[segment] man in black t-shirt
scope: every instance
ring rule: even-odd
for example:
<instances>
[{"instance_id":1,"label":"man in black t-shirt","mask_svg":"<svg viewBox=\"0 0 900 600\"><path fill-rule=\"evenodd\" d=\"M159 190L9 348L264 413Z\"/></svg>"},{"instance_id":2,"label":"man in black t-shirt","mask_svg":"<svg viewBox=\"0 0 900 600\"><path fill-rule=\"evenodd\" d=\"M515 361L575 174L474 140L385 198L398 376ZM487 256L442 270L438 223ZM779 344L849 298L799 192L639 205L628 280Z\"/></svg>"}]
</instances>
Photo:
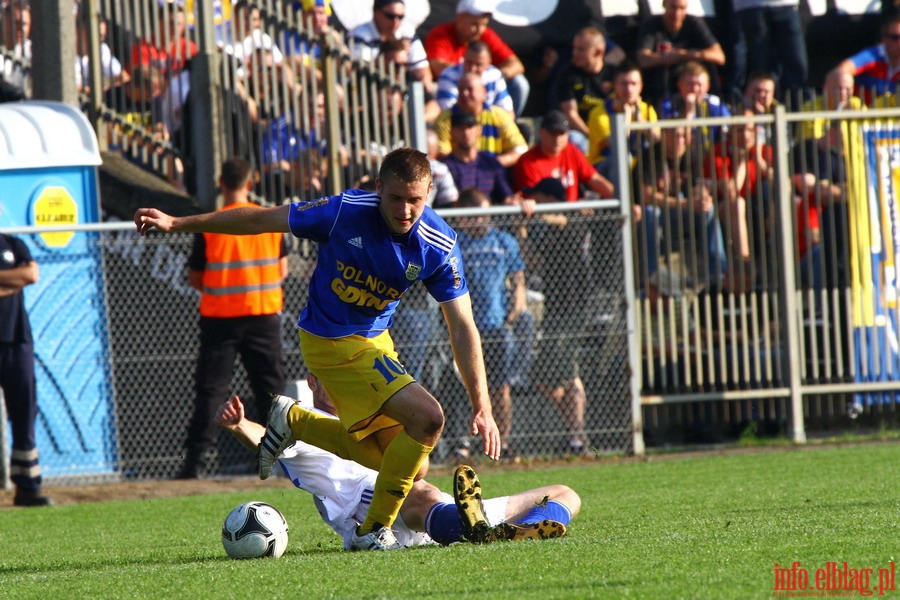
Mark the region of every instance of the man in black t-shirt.
<instances>
[{"instance_id":1,"label":"man in black t-shirt","mask_svg":"<svg viewBox=\"0 0 900 600\"><path fill-rule=\"evenodd\" d=\"M0 382L11 427L12 449L10 464L11 481L17 486L13 502L17 506L45 506L51 504L51 499L41 494L42 480L35 437L35 422L37 414L37 403L32 332L25 306L23 287L38 282L39 270L27 246L17 238L0 233Z\"/></svg>"},{"instance_id":2,"label":"man in black t-shirt","mask_svg":"<svg viewBox=\"0 0 900 600\"><path fill-rule=\"evenodd\" d=\"M529 219L522 246L530 283L539 285L544 297L544 309L541 321L542 337L530 375L531 382L560 412L568 434L562 450L567 454L584 454L590 452L590 442L585 431L586 388L581 377L580 348L588 343L589 331L588 327L596 313L599 301L596 289L599 283L594 274L591 247L592 238L588 217L571 213L540 213ZM538 204L566 202L566 188L559 179L548 177L522 190L526 197L534 199Z\"/></svg>"},{"instance_id":3,"label":"man in black t-shirt","mask_svg":"<svg viewBox=\"0 0 900 600\"><path fill-rule=\"evenodd\" d=\"M725 55L723 49L701 17L687 15L688 0L663 0L664 13L649 18L643 22L639 31L636 49L636 57L644 76L644 97L649 103L656 104L664 97L675 92L674 84L680 65L689 61L701 61L710 73L711 91L718 96L719 86L717 67L725 65Z\"/></svg>"},{"instance_id":4,"label":"man in black t-shirt","mask_svg":"<svg viewBox=\"0 0 900 600\"><path fill-rule=\"evenodd\" d=\"M572 60L559 73L551 100L566 116L570 124L570 141L587 154L587 139L588 133L587 118L592 108L603 101L612 91L612 76L610 67L620 63L624 57L624 53L619 47L608 43L603 33L595 27L586 27L579 31L573 40Z\"/></svg>"}]
</instances>

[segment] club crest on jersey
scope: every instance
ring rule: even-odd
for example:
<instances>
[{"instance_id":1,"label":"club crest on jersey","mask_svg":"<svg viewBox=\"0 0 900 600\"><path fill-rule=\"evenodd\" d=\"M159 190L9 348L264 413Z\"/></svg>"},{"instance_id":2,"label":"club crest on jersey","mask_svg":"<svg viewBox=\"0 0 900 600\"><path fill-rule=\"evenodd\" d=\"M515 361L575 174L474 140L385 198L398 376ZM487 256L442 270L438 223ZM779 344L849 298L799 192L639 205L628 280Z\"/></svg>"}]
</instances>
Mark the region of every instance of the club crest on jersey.
<instances>
[{"instance_id":1,"label":"club crest on jersey","mask_svg":"<svg viewBox=\"0 0 900 600\"><path fill-rule=\"evenodd\" d=\"M418 277L419 273L421 269L421 266L410 262L408 264L405 276L410 281L415 281Z\"/></svg>"},{"instance_id":2,"label":"club crest on jersey","mask_svg":"<svg viewBox=\"0 0 900 600\"><path fill-rule=\"evenodd\" d=\"M323 197L312 200L305 202L295 202L293 205L296 211L300 212L328 204L330 198L327 196Z\"/></svg>"}]
</instances>

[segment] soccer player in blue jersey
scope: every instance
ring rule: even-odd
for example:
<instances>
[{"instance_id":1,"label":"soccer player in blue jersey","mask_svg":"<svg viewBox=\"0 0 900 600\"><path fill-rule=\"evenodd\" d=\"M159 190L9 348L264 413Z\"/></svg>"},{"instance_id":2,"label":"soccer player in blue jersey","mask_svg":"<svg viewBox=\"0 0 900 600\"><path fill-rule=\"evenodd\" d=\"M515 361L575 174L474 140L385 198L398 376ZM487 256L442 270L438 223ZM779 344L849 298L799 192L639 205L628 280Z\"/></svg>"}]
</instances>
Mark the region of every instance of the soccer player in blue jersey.
<instances>
[{"instance_id":1,"label":"soccer player in blue jersey","mask_svg":"<svg viewBox=\"0 0 900 600\"><path fill-rule=\"evenodd\" d=\"M379 170L375 194L351 189L341 194L259 210L237 209L176 218L153 208L140 208L135 215L136 229L143 235L149 230L243 234L286 232L318 242L317 266L310 280L308 301L299 318L301 352L307 368L316 375L335 404L340 421L322 417L282 396L274 399L258 454L260 478L267 478L279 452L298 439L379 471L369 511L350 542L353 549L394 549L401 548L390 529L415 479L426 474L428 456L440 437L444 424L444 412L438 401L409 375L398 357L388 331L396 307L404 292L419 278L441 306L448 329L453 353L472 404L471 434L482 436L484 454L495 460L500 456L500 441L489 398L479 333L475 324L456 234L426 203L432 184L430 164L425 153L403 147L386 155Z\"/></svg>"}]
</instances>

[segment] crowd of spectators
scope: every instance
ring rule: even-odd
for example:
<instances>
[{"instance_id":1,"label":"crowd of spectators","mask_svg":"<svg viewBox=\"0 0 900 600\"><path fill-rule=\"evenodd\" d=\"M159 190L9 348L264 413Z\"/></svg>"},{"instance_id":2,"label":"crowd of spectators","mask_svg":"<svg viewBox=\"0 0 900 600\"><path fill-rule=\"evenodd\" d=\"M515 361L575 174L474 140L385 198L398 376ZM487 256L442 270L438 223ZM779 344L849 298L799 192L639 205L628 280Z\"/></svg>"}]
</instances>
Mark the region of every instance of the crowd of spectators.
<instances>
[{"instance_id":1,"label":"crowd of spectators","mask_svg":"<svg viewBox=\"0 0 900 600\"><path fill-rule=\"evenodd\" d=\"M398 120L406 105L402 85L383 85L365 113L349 97L366 93L370 81L357 74L345 78L346 83L326 91L322 60L327 51L348 56L347 70L373 63L423 87L430 156L439 185L432 200L435 207L454 206L460 196L496 204L519 204L528 211L535 202L617 197L610 170L612 116L623 113L625 121L660 124L630 133L627 143L632 171L633 215L639 242L639 287L646 292L678 265L695 287L740 294L759 288L771 244L773 154L769 127L738 119L731 126L666 127L665 119L768 115L781 103L790 109L820 111L895 105L900 72L900 16L884 17L877 43L834 65L821 85L812 82L797 1L733 0L730 17L746 43L724 47L705 18L688 14L688 0L662 0L663 13L643 20L633 43L622 45L605 34L602 23L588 23L573 36L570 46L545 55L539 102L528 100L533 85L524 69L531 57L519 57L491 26L495 0L457 0L454 19L420 33L408 22L404 0L372 0L372 20L344 32L333 17L329 0L300 0L288 5L289 15L277 15L248 0L236 0L231 21L219 40L228 82L238 108L230 116L233 153L248 155L272 183L263 191L270 201L325 191L328 174L325 98L333 94L339 108L372 125ZM118 114L108 140L141 166L155 168L163 156L170 182L190 188L190 153L187 132L191 59L198 53L179 3L153 3L153 23L138 32L101 23L102 78L106 105ZM823 263L845 266L845 172L841 125L816 118L791 133L793 180L804 285L821 286ZM30 94L30 10L27 0L6 0L0 69L5 97ZM580 448L589 444L583 434L584 388L574 373L560 373L545 392L562 412L571 430L570 446ZM363 147L339 148L340 164L374 163L392 146L406 142L396 134ZM81 92L87 93L91 82L85 37L80 35L76 72ZM539 222L535 231L556 231L566 224ZM824 231L838 232L836 244L822 245ZM291 27L272 27L282 17ZM577 230L570 241L579 248Z\"/></svg>"},{"instance_id":2,"label":"crowd of spectators","mask_svg":"<svg viewBox=\"0 0 900 600\"><path fill-rule=\"evenodd\" d=\"M426 100L425 120L438 131L440 155L450 155L450 119L459 110L473 113L481 124L480 149L496 156L516 187L514 166L540 130L540 119L550 110L561 110L570 126L568 140L607 178L610 114L622 112L628 120L647 121L766 112L778 101L798 109L810 97L822 102L809 78L809 64L797 1L733 0L722 16L745 43L736 46L726 39L727 53L715 35L715 19L688 14L688 0L663 0L662 13L645 18L626 46L604 34L603 23L586 23L566 48L555 48L538 100L528 102L532 85L525 73L533 58L518 56L492 27L496 0L457 0L454 19L419 32L409 21L404 0L373 0L372 20L345 31L332 13L330 0L301 0L287 5L288 15L272 14L264 4L236 0L229 21L217 29L218 42L234 79L231 85L245 107L240 124L251 127L249 150L262 170L288 174L291 162L306 150L326 150L311 101L323 86L322 50L345 52L361 65L370 62L391 63L402 78L423 83ZM153 3L148 23L118 23L111 29L100 20L102 78L108 106L123 115L120 125L128 133L138 126L143 160L171 144L179 157L190 153L182 131L190 90L189 63L198 50L181 3ZM854 95L867 105L892 105L900 70L900 20L886 16L878 43L833 66L855 78ZM28 0L5 0L3 15L5 48L0 63L5 94L30 94L31 10ZM77 19L79 55L75 76L82 92L90 89L85 14ZM628 140L632 157L660 139L658 129ZM691 142L706 151L720 139L720 131L694 131ZM380 115L402 111L403 97L396 94L385 101ZM344 95L357 90L338 88L339 106L345 107ZM129 144L127 134L111 144L116 147ZM577 197L591 189L583 180ZM272 27L277 20L294 26ZM282 196L281 187L266 191ZM386 148L400 140L381 141Z\"/></svg>"}]
</instances>

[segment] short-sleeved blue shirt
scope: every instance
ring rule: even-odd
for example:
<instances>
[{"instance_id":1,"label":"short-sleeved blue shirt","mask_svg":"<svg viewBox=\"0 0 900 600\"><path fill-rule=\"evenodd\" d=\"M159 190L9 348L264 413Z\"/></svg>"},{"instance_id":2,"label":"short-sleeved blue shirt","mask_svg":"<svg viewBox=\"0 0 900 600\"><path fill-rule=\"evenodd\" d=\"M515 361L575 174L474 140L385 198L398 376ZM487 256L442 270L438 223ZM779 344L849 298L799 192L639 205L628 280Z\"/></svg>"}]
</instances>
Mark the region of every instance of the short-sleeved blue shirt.
<instances>
[{"instance_id":1,"label":"short-sleeved blue shirt","mask_svg":"<svg viewBox=\"0 0 900 600\"><path fill-rule=\"evenodd\" d=\"M349 335L376 336L390 327L395 309L405 291L417 280L421 279L431 295L439 302L447 302L465 295L468 291L455 231L428 206L408 234L393 235L380 213L380 197L374 193L352 189L339 195L292 203L289 219L290 231L297 237L318 242L317 265L310 280L308 301L299 318L298 326L309 333L326 338L344 337Z\"/></svg>"},{"instance_id":2,"label":"short-sleeved blue shirt","mask_svg":"<svg viewBox=\"0 0 900 600\"><path fill-rule=\"evenodd\" d=\"M518 242L509 234L491 227L485 236L477 237L468 235L464 229L459 232L458 243L469 267L468 278L475 322L480 329L496 329L504 326L508 309L508 294L505 280L514 273L524 271L525 265L520 253Z\"/></svg>"}]
</instances>

